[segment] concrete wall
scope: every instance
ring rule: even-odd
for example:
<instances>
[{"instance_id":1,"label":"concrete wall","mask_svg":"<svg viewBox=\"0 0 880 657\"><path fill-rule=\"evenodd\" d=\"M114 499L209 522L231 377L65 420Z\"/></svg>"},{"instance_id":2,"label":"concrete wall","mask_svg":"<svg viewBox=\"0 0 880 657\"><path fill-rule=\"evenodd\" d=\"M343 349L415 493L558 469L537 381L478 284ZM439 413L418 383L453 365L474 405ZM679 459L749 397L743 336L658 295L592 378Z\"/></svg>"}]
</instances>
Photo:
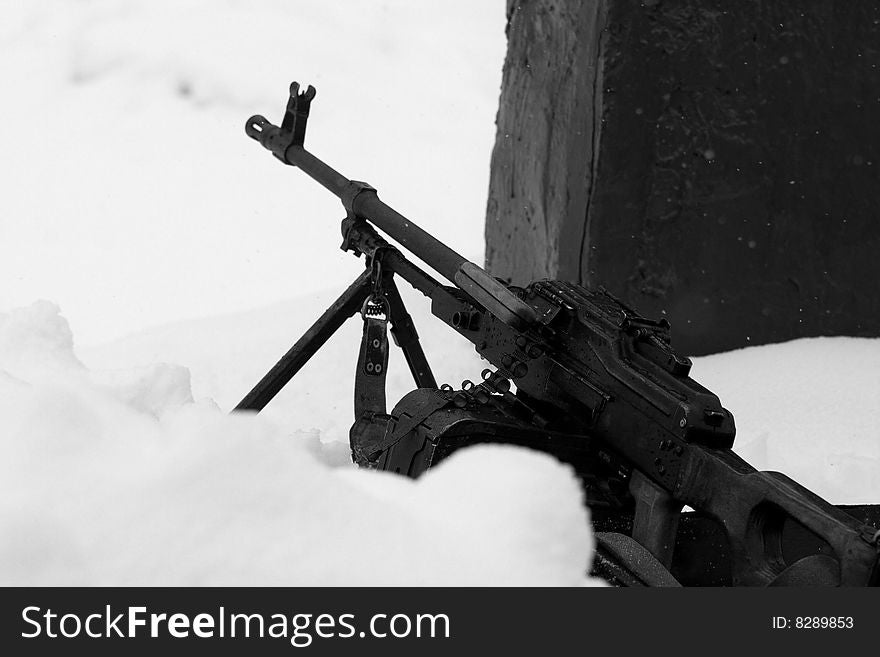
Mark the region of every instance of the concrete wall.
<instances>
[{"instance_id":1,"label":"concrete wall","mask_svg":"<svg viewBox=\"0 0 880 657\"><path fill-rule=\"evenodd\" d=\"M880 335L880 0L833 2L685 0L529 0L509 3L508 40L487 211L487 267L493 274L520 284L539 278L563 278L591 286L604 285L648 316L665 316L672 322L674 346L693 355L813 335Z\"/></svg>"}]
</instances>

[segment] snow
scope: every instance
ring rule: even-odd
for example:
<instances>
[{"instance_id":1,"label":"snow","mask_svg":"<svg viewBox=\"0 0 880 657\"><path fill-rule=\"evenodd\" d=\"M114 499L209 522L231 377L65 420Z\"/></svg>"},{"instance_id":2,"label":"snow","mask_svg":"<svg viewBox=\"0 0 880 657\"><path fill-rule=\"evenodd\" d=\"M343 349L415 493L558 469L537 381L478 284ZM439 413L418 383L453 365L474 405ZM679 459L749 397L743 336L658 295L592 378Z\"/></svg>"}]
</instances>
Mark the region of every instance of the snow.
<instances>
[{"instance_id":1,"label":"snow","mask_svg":"<svg viewBox=\"0 0 880 657\"><path fill-rule=\"evenodd\" d=\"M207 398L193 401L188 370L170 364L110 373L88 369L72 354L69 328L51 304L41 302L5 315L0 322L4 358L0 380L0 416L3 420L0 519L0 580L6 585L574 585L590 583L585 573L592 547L587 513L571 469L550 458L515 447L483 446L455 456L417 482L390 474L359 471L350 465L344 442L321 442L317 431L293 429L264 415L230 415ZM214 344L219 350L227 336L218 330Z\"/></svg>"},{"instance_id":2,"label":"snow","mask_svg":"<svg viewBox=\"0 0 880 657\"><path fill-rule=\"evenodd\" d=\"M281 585L584 585L592 548L587 512L571 470L546 456L510 446L481 446L459 452L416 482L388 474L359 471L349 463L347 441L359 327L351 320L260 415L227 413L361 270L362 263L338 250L341 205L299 172L281 165L244 135L244 121L256 112L278 122L291 79L318 86L307 137L310 149L347 175L372 182L386 200L477 263L482 260L482 221L504 47L504 3L319 2L164 0L126 2L43 0L6 5L0 32L0 71L11 94L0 129L2 197L0 273L0 584ZM696 359L692 376L718 394L738 420L737 450L756 467L781 470L835 503L880 502L878 423L880 341L820 337ZM409 292L405 297L439 381L458 385L484 368L472 349L430 316L425 298ZM392 403L413 386L396 349L389 366L389 399Z\"/></svg>"},{"instance_id":3,"label":"snow","mask_svg":"<svg viewBox=\"0 0 880 657\"><path fill-rule=\"evenodd\" d=\"M880 419L880 340L848 337L823 337L795 340L782 344L748 348L696 359L692 376L719 396L723 404L734 413L737 425L736 451L757 468L783 472L835 504L877 503L880 499L880 442L877 431Z\"/></svg>"},{"instance_id":4,"label":"snow","mask_svg":"<svg viewBox=\"0 0 880 657\"><path fill-rule=\"evenodd\" d=\"M279 123L292 79L316 86L318 93L312 107L307 142L314 153L350 177L371 182L388 202L456 244L465 256L481 262L486 194L505 42L504 1L423 3L395 0L365 5L356 1L223 0L42 0L5 3L0 35L0 72L7 92L0 132L3 208L0 247L0 309L26 305L38 298L50 298L64 308L82 344L96 344L151 325L260 307L313 290L318 274L331 286L355 278L359 267L338 249L341 204L317 185L304 183L303 174L283 166L243 133L247 117L260 113Z\"/></svg>"}]
</instances>

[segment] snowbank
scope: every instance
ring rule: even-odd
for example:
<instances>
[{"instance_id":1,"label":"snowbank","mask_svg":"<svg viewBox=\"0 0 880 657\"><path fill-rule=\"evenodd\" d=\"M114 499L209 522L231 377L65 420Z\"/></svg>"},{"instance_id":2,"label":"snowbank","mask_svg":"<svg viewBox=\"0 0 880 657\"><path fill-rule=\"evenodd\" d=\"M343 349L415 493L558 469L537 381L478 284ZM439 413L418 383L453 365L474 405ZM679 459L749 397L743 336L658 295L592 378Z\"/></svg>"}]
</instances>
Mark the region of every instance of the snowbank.
<instances>
[{"instance_id":1,"label":"snowbank","mask_svg":"<svg viewBox=\"0 0 880 657\"><path fill-rule=\"evenodd\" d=\"M333 294L317 294L256 312L176 324L149 331L74 355L72 333L55 305L44 301L0 316L0 431L4 452L0 514L0 582L7 584L472 584L581 585L593 545L580 491L569 469L548 457L517 448L484 446L463 451L416 482L390 475L357 471L350 464L345 440L351 419L351 374L359 330L355 320L260 415L230 416L226 413L325 306ZM753 348L696 359L692 375L715 392L738 419L737 451L758 468L783 471L835 504L880 501L878 440L880 340L821 338ZM481 367L468 345L444 339L446 329L427 320L424 308L410 304L440 380L457 381ZM389 368L393 400L410 385L400 356Z\"/></svg>"},{"instance_id":2,"label":"snowbank","mask_svg":"<svg viewBox=\"0 0 880 657\"><path fill-rule=\"evenodd\" d=\"M283 426L262 415L228 415L209 399L193 401L187 369L167 364L110 372L89 370L73 354L70 330L54 305L44 302L0 316L0 433L4 455L0 468L0 585L583 585L592 547L587 513L571 470L552 459L517 448L486 446L459 454L417 482L392 475L354 470L342 442L321 443L317 432L297 430L294 415Z\"/></svg>"},{"instance_id":3,"label":"snowbank","mask_svg":"<svg viewBox=\"0 0 880 657\"><path fill-rule=\"evenodd\" d=\"M781 344L753 347L696 359L692 376L718 395L725 406L733 412L737 423L736 451L757 468L784 472L834 504L880 503L880 343L880 339L841 337L821 337L796 340Z\"/></svg>"}]
</instances>

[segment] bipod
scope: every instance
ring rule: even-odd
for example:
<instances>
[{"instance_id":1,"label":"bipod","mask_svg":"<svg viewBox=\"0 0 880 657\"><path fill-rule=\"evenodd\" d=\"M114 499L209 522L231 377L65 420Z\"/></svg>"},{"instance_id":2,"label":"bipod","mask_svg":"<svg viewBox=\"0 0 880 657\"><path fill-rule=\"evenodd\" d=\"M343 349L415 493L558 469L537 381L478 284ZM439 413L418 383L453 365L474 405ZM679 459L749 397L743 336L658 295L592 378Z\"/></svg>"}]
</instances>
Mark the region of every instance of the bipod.
<instances>
[{"instance_id":1,"label":"bipod","mask_svg":"<svg viewBox=\"0 0 880 657\"><path fill-rule=\"evenodd\" d=\"M384 257L389 251L397 254L396 249L375 249L368 261L366 269L318 319L235 407L234 411L261 411L342 325L350 317L362 310L366 324L366 305L379 291L382 302L387 306L386 320L390 322L390 331L395 342L401 349L417 387L436 387L436 382L421 346L412 318L407 311L393 279L395 259ZM380 372L384 380L384 366Z\"/></svg>"}]
</instances>

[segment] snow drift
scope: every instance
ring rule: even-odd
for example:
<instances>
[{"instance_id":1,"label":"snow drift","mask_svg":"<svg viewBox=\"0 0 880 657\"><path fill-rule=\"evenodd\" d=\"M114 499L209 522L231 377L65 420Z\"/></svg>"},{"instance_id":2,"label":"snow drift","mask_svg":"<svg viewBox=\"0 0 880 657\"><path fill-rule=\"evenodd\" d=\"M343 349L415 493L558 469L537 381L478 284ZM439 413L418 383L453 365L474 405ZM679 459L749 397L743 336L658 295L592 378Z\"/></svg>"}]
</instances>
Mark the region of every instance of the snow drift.
<instances>
[{"instance_id":1,"label":"snow drift","mask_svg":"<svg viewBox=\"0 0 880 657\"><path fill-rule=\"evenodd\" d=\"M71 331L53 304L43 302L0 316L0 418L4 454L0 514L0 583L15 585L584 585L592 547L587 513L571 469L548 457L517 448L484 446L461 453L417 482L389 474L358 471L350 466L343 442L320 443L317 431L298 431L253 414L229 416L209 399L193 401L188 370L172 364L107 372L89 370L73 355Z\"/></svg>"},{"instance_id":2,"label":"snow drift","mask_svg":"<svg viewBox=\"0 0 880 657\"><path fill-rule=\"evenodd\" d=\"M389 474L358 471L350 465L346 441L351 415L351 372L357 347L357 322L351 322L262 414L230 416L226 413L323 308L325 295L314 295L259 311L162 327L85 351L82 360L74 353L72 332L54 304L44 301L0 316L0 431L4 452L0 514L0 581L4 584L359 585L573 585L590 583L583 573L591 558L592 540L579 488L570 469L547 456L512 447L482 446L464 450L416 482ZM880 340L820 338L754 348L696 359L693 376L718 394L738 420L737 451L758 468L781 470L834 503L859 503L880 501L880 452L874 429L878 423ZM424 308L412 307L430 355L439 341L441 381L474 373L481 365L471 352L441 338L445 328L427 321ZM392 362L389 380L398 389L407 389L405 365Z\"/></svg>"}]
</instances>

